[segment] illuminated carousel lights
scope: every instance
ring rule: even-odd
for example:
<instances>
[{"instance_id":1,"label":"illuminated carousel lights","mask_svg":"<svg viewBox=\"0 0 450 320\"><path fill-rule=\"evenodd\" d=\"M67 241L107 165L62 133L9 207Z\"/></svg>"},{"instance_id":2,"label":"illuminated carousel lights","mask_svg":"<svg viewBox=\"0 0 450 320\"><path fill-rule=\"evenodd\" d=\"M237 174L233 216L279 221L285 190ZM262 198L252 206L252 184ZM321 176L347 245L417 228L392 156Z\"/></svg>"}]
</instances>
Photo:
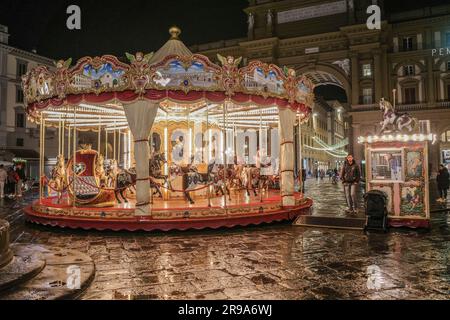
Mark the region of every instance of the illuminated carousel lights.
<instances>
[{"instance_id":1,"label":"illuminated carousel lights","mask_svg":"<svg viewBox=\"0 0 450 320\"><path fill-rule=\"evenodd\" d=\"M100 154L101 150L105 150L104 160L122 158L126 168L133 165L138 168L147 163L148 155L132 160L133 146L135 156L139 150L144 151L147 128L141 130L129 115L128 105L132 114L160 136L160 151L169 156L172 149L173 130L183 129L186 139L173 147L188 148L187 155L192 155L193 151L202 153L202 164L209 164L212 156L217 159L225 155L232 156L236 151L236 140L230 139L239 130L260 130L260 148L263 135L262 130L291 121L283 116L305 111L298 119L306 118L312 101L301 98L303 94L313 95L313 84L307 84L306 93L296 84L302 79L284 73L281 68L261 62L251 62L247 67L239 68L239 60L229 57L217 65L200 55L186 56L170 53L160 62L153 62L139 54L127 56L131 63L123 63L113 56L80 59L74 67L67 66L59 67L54 71L39 68L23 77L24 92L28 93L27 100L29 117L41 122L41 142L45 141L45 126L59 126L59 154L68 159L67 168L75 172L79 154L87 155ZM289 183L291 177L287 170L280 173L280 192L273 193L279 198L275 212L260 212L262 197L249 203L255 215L216 221L212 219L197 221L201 228L239 225L241 219L256 224L273 221L288 220L301 213L312 205L311 200L301 206L290 190L293 183ZM127 218L119 219L120 228L125 230L156 230L161 227L182 230L193 226L188 218L182 224L172 223L167 227L167 220L161 219L157 209L149 204L147 187L144 183L136 185L136 204ZM116 205L110 189L99 188L98 194L90 200L78 198L76 192L67 195L70 202L68 212L83 211L82 206L88 206L88 211L98 213L94 207L98 205L107 207ZM78 131L99 131L97 149L91 153L77 148L79 144ZM58 225L57 219L44 217L32 207L28 212L28 217L38 223ZM47 77L52 88L45 97L32 93L40 90L37 79L42 75ZM292 151L283 142L279 149L287 155L280 159L280 167L289 167ZM241 82L241 77L252 75L257 68L265 75L247 86ZM208 138L209 146L195 146L193 138L198 129ZM161 205L176 205L171 201L174 191L164 190L164 198L159 200ZM88 222L87 228L108 228L112 223L102 215L98 226ZM103 83L97 79L97 74L102 72L117 80L115 84ZM51 199L45 197L41 185L39 203L48 211ZM72 227L79 227L83 222L78 215L68 217ZM44 173L45 144L41 143L40 175ZM281 134L282 141L292 141L293 127ZM197 212L203 212L203 208L181 206L183 211L189 210L193 215ZM169 81L163 87L153 79L154 74ZM169 164L174 161L169 157L163 168L164 175L169 175ZM100 132L114 133L113 145L106 134L104 141ZM225 213L234 211L223 197ZM139 181L147 180L147 175L142 175L138 170L136 177ZM194 79L198 67L205 80ZM124 139L123 150L116 140L117 132L120 140ZM151 223L146 219L140 220L140 216L152 216ZM267 86L267 81L275 83L280 87ZM65 153L64 140L67 136L68 149ZM86 68L96 70L85 75ZM158 106L158 112L146 108ZM113 152L108 152L108 144L113 146ZM247 150L254 146L244 142ZM206 195L211 207L211 194ZM79 81L75 83L70 82L75 76ZM288 108L292 113L279 112ZM139 118L145 109L146 117ZM285 89L289 85L293 86L289 92ZM187 76L187 82L178 82ZM121 130L125 130L129 133L124 136ZM273 78L265 79L272 72ZM143 77L150 81L143 84ZM153 120L159 124L153 128ZM144 132L135 134L134 129ZM232 88L226 83L235 83ZM210 75L218 76L207 80ZM44 108L45 113L37 109ZM199 197L205 196L198 192Z\"/></svg>"},{"instance_id":2,"label":"illuminated carousel lights","mask_svg":"<svg viewBox=\"0 0 450 320\"><path fill-rule=\"evenodd\" d=\"M386 135L378 136L378 135L363 137L364 136L358 137L358 143L363 143L368 142L366 143L380 142L401 141L405 142L430 141L434 143L438 137L434 134L398 134L394 135L390 134Z\"/></svg>"}]
</instances>

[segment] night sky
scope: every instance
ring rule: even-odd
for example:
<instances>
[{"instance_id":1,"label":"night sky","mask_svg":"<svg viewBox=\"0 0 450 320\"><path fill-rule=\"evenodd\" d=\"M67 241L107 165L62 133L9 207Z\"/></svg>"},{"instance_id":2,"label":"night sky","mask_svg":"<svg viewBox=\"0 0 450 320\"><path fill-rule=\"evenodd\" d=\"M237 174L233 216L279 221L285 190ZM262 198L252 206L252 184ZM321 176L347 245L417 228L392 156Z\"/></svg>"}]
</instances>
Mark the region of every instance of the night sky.
<instances>
[{"instance_id":1,"label":"night sky","mask_svg":"<svg viewBox=\"0 0 450 320\"><path fill-rule=\"evenodd\" d=\"M246 16L243 10L248 4L248 0L166 0L162 1L150 0L124 0L120 1L80 0L48 0L44 1L22 0L1 0L0 23L9 26L10 45L27 50L37 49L38 53L54 59L72 57L77 60L80 56L110 54L123 56L125 52L143 51L147 53L158 50L168 39L168 28L176 23L183 31L181 38L187 45L198 44L227 39L245 37L247 31ZM450 3L450 0L389 0L385 2L386 11L391 12L398 11L404 8L412 9L434 4ZM82 31L71 31L66 28L66 8L71 4L80 5L82 12Z\"/></svg>"},{"instance_id":2,"label":"night sky","mask_svg":"<svg viewBox=\"0 0 450 320\"><path fill-rule=\"evenodd\" d=\"M246 37L246 16L243 10L248 4L246 0L229 0L225 1L203 0L176 1L178 0L151 1L137 0L107 1L79 0L38 1L26 0L1 0L0 23L9 26L10 45L29 50L36 48L39 54L53 58L79 57L90 55L112 54L122 56L127 52L133 53L137 51L152 52L160 48L170 37L168 30L171 25L178 25L182 30L181 39L188 45L204 43L226 39ZM82 30L69 31L66 27L66 8L72 4L80 5L82 15Z\"/></svg>"}]
</instances>

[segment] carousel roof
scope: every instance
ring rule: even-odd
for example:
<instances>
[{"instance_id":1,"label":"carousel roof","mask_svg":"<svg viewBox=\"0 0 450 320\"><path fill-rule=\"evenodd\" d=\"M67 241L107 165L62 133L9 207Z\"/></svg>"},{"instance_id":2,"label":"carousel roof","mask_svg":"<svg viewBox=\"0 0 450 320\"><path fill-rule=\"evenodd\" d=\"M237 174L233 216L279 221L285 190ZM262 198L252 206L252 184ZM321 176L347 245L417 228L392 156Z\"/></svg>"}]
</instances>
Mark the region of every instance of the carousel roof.
<instances>
[{"instance_id":1,"label":"carousel roof","mask_svg":"<svg viewBox=\"0 0 450 320\"><path fill-rule=\"evenodd\" d=\"M193 54L185 45L179 38L181 31L178 27L172 27L169 31L171 37L153 56L149 61L150 64L156 64L164 60L168 56L172 55L185 56L192 56Z\"/></svg>"},{"instance_id":2,"label":"carousel roof","mask_svg":"<svg viewBox=\"0 0 450 320\"><path fill-rule=\"evenodd\" d=\"M179 39L180 29L174 27L170 28L171 39L155 54L144 54L139 52L134 55L126 53L129 63L124 63L114 56L86 57L81 59L72 67L72 59L55 62L55 72L43 65L31 70L21 79L30 120L39 122L43 114L47 125L57 125L63 120L68 127L72 125L89 130L101 128L108 130L127 129L127 123L123 106L143 99L159 105L159 110L156 122L166 121L187 121L216 123L218 126L253 127L277 125L278 108L289 108L297 112L303 121L309 117L314 100L314 84L306 77L296 75L294 70L258 61L251 62L246 66L239 68L243 58L225 57L218 55L221 65L213 63L205 56L192 53ZM227 117L225 124L223 115L226 109Z\"/></svg>"}]
</instances>

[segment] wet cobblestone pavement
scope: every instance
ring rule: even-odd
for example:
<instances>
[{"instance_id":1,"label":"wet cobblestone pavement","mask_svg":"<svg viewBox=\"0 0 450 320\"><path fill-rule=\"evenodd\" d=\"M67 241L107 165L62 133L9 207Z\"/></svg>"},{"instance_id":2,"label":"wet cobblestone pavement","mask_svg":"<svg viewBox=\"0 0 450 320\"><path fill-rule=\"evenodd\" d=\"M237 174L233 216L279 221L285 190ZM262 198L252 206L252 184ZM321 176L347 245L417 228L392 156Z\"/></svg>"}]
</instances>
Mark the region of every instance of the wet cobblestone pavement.
<instances>
[{"instance_id":1,"label":"wet cobblestone pavement","mask_svg":"<svg viewBox=\"0 0 450 320\"><path fill-rule=\"evenodd\" d=\"M57 246L79 250L91 256L95 262L97 271L94 281L82 298L87 299L450 299L450 269L449 265L450 237L448 226L448 217L444 212L433 214L433 231L392 230L387 234L372 233L367 235L357 231L306 228L284 224L227 230L161 233L108 233L62 230L36 226L24 222L21 207L31 200L29 195L22 203L4 202L0 203L0 218L10 221L12 230L11 241L17 243L31 243ZM341 189L325 180L320 184L311 180L307 182L307 193L316 200L316 212L323 214L340 211L343 198Z\"/></svg>"}]
</instances>

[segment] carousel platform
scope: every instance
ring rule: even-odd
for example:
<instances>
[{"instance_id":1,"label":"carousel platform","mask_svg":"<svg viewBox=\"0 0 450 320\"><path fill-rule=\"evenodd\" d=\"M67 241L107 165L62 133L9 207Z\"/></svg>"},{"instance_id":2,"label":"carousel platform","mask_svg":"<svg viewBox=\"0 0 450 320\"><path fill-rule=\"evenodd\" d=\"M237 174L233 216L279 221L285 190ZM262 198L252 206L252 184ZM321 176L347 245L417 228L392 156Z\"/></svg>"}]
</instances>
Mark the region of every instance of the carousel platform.
<instances>
[{"instance_id":1,"label":"carousel platform","mask_svg":"<svg viewBox=\"0 0 450 320\"><path fill-rule=\"evenodd\" d=\"M196 199L194 204L190 204L186 201L175 199L164 201L156 197L148 216L135 216L135 201L124 204L117 204L113 207L107 208L83 207L72 207L65 198L59 205L56 198L48 198L36 202L24 209L27 221L42 225L75 229L125 231L158 231L215 229L255 225L285 221L293 221L301 215L308 214L313 204L312 199L304 197L300 192L295 194L295 205L287 207L281 205L281 197L278 191L270 191L263 196L262 203L259 196L247 196L244 191L232 192L231 202L227 198L226 208L223 197L212 198L210 208L207 199Z\"/></svg>"}]
</instances>

